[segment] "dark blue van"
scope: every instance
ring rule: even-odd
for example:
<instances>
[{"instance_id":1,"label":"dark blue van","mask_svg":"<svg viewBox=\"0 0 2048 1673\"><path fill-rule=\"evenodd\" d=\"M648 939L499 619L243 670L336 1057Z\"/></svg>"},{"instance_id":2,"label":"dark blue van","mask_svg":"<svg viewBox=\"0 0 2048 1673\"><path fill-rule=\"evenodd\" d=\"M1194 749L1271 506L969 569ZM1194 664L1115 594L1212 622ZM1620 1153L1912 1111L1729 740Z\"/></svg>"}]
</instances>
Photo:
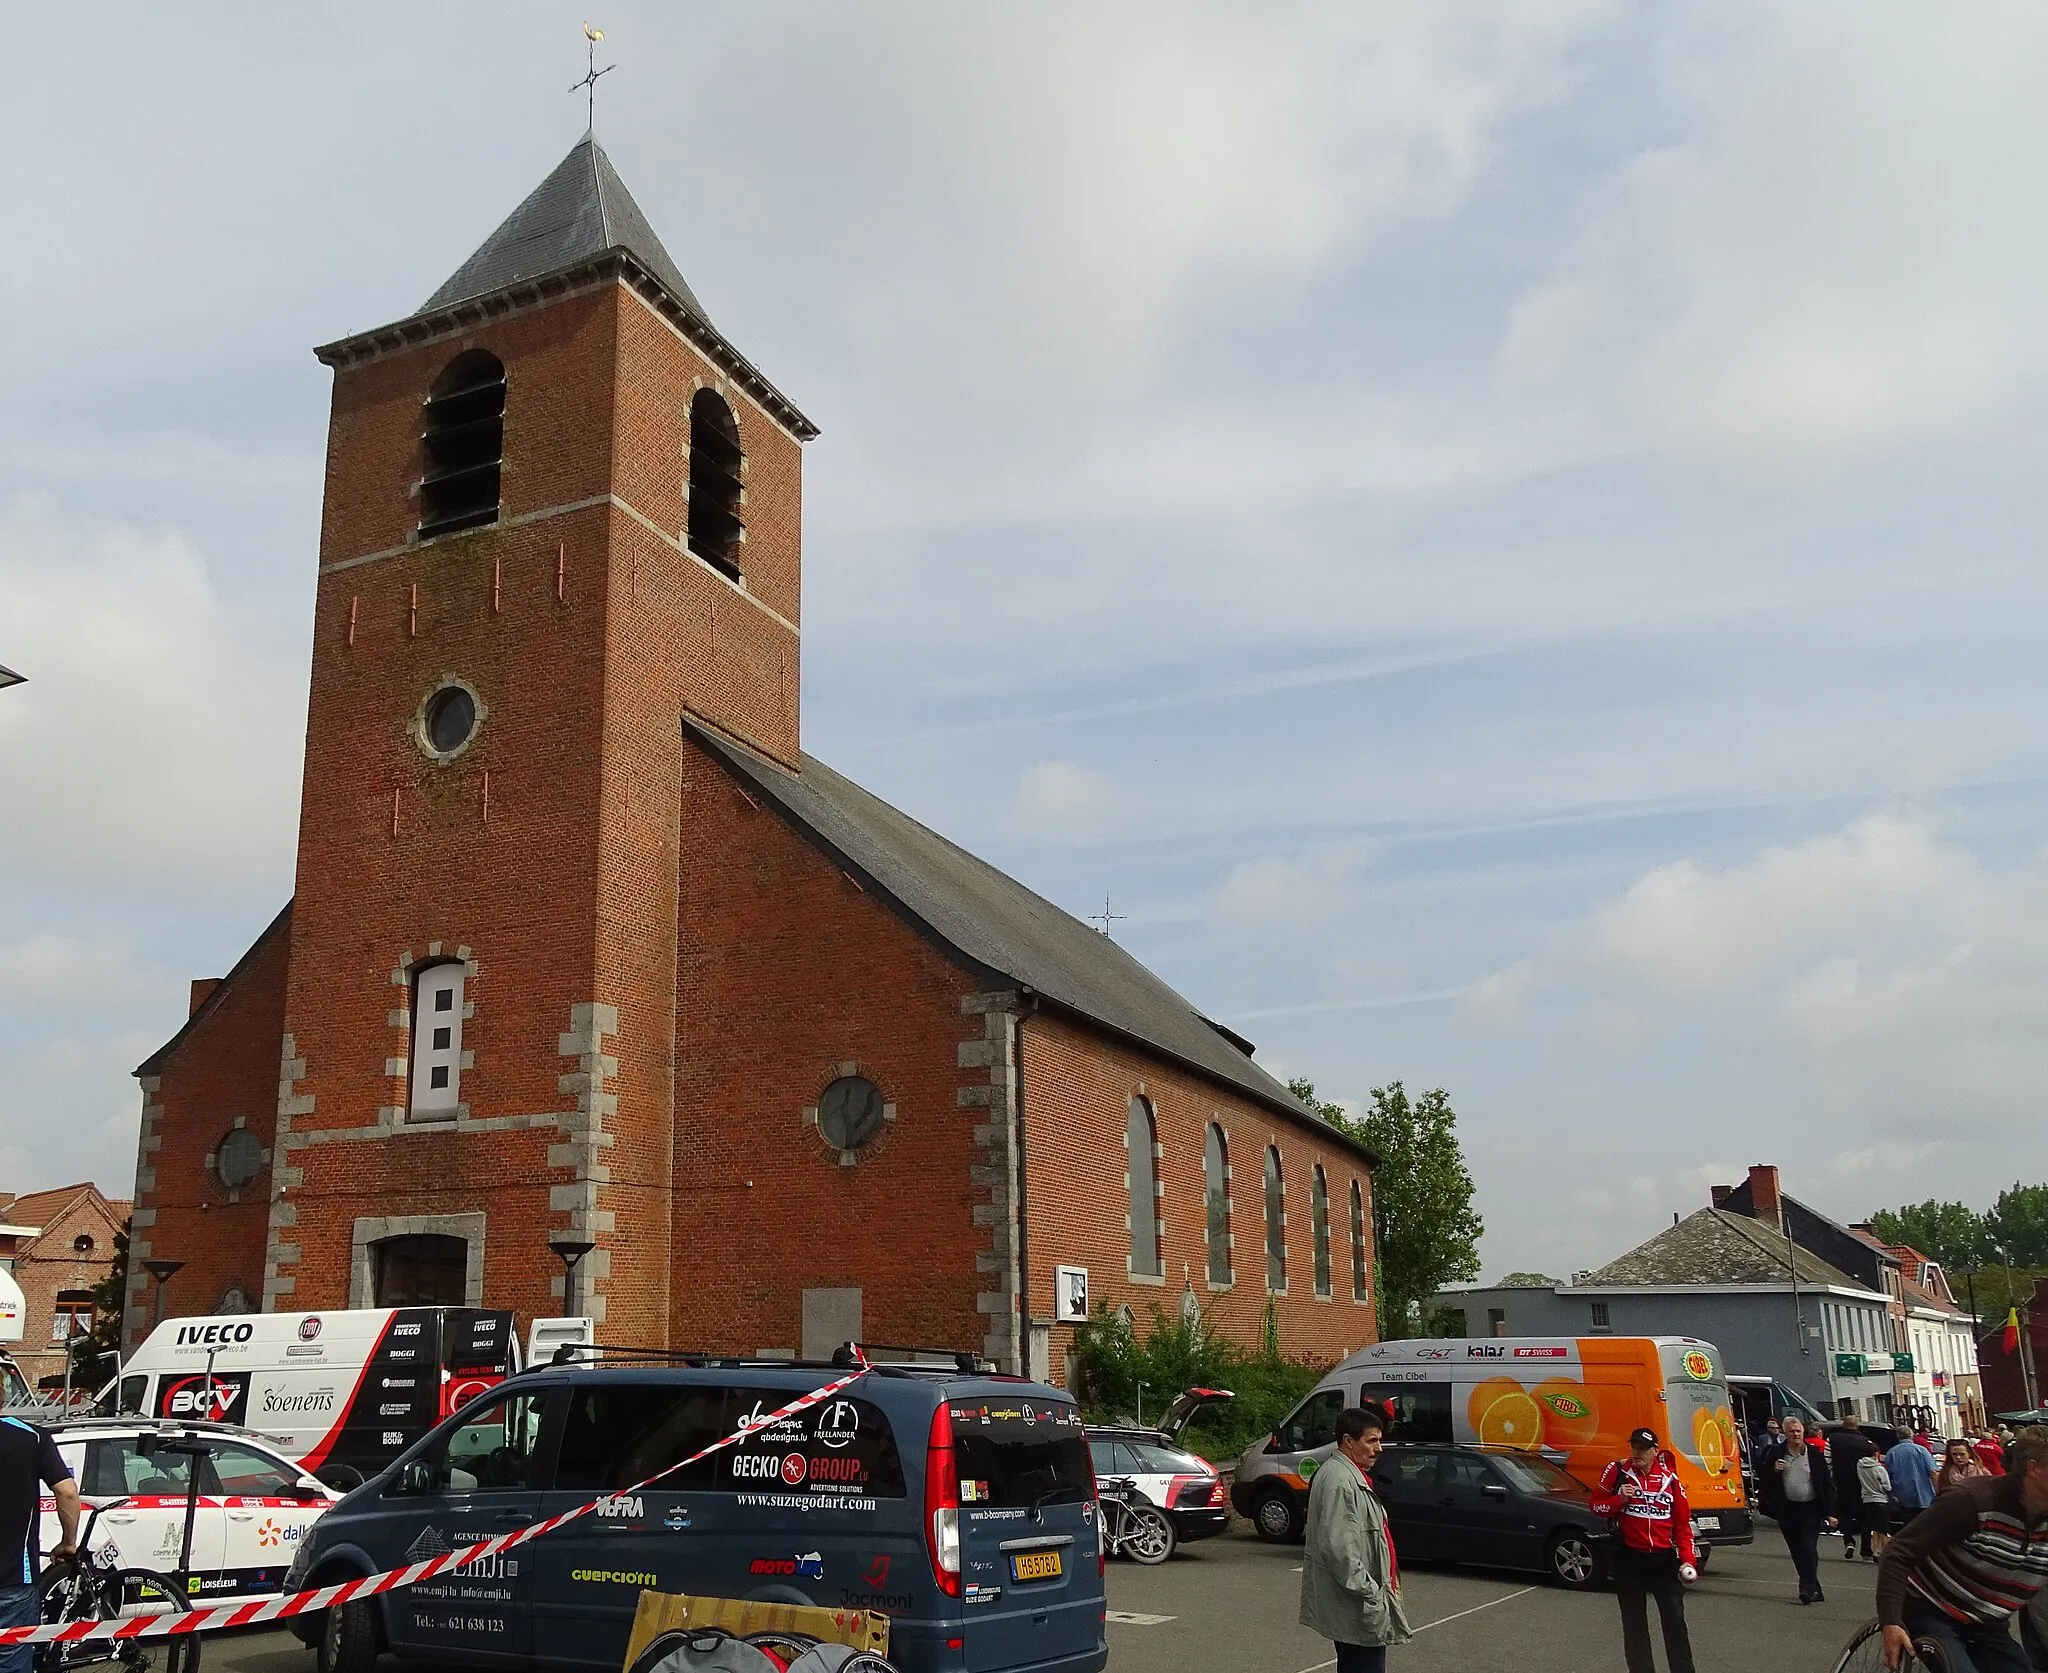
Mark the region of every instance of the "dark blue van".
<instances>
[{"instance_id":1,"label":"dark blue van","mask_svg":"<svg viewBox=\"0 0 2048 1673\"><path fill-rule=\"evenodd\" d=\"M599 1500L598 1509L529 1545L417 1586L346 1604L299 1628L318 1648L321 1673L364 1673L382 1651L422 1660L531 1662L619 1670L641 1590L879 1610L891 1616L890 1660L907 1673L1097 1673L1107 1662L1101 1533L1088 1440L1070 1395L1043 1385L952 1367L876 1365L836 1397L773 1426L764 1416L844 1373L830 1364L695 1359L639 1365L578 1365L530 1371L499 1386L445 1422L325 1514L307 1534L284 1585L288 1592L383 1571ZM624 1489L742 1428L746 1438L636 1494Z\"/></svg>"}]
</instances>

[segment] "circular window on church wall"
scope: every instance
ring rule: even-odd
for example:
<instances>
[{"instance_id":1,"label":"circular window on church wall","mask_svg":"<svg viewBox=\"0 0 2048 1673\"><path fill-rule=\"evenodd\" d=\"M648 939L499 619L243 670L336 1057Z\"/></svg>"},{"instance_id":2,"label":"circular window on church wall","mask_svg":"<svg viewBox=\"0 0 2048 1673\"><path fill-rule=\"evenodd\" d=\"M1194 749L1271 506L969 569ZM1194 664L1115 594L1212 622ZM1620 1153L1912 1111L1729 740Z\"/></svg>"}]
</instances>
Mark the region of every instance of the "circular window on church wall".
<instances>
[{"instance_id":1,"label":"circular window on church wall","mask_svg":"<svg viewBox=\"0 0 2048 1673\"><path fill-rule=\"evenodd\" d=\"M215 1171L225 1185L232 1189L238 1189L252 1182L262 1168L262 1147L257 1135L245 1128L237 1128L230 1131L218 1145L214 1160Z\"/></svg>"},{"instance_id":2,"label":"circular window on church wall","mask_svg":"<svg viewBox=\"0 0 2048 1673\"><path fill-rule=\"evenodd\" d=\"M478 733L486 708L473 687L453 675L445 675L424 700L414 718L411 730L420 747L439 763L445 764L463 753Z\"/></svg>"},{"instance_id":3,"label":"circular window on church wall","mask_svg":"<svg viewBox=\"0 0 2048 1673\"><path fill-rule=\"evenodd\" d=\"M878 1138L894 1112L884 1101L880 1090L872 1081L857 1075L845 1075L831 1082L820 1096L815 1117L821 1138L828 1148L839 1153L841 1163L848 1163Z\"/></svg>"}]
</instances>

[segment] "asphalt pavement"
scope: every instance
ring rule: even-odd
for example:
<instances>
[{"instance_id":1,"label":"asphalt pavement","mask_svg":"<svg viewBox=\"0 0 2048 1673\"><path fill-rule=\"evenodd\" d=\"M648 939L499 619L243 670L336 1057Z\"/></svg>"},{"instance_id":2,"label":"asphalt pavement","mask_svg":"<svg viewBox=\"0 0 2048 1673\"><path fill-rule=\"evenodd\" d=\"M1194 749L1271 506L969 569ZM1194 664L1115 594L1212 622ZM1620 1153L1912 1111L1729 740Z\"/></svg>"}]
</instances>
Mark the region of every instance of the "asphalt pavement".
<instances>
[{"instance_id":1,"label":"asphalt pavement","mask_svg":"<svg viewBox=\"0 0 2048 1673\"><path fill-rule=\"evenodd\" d=\"M1112 1673L1184 1673L1193 1668L1223 1673L1326 1673L1333 1665L1331 1648L1296 1624L1301 1548L1265 1545L1243 1535L1192 1544L1160 1569L1113 1562L1108 1569ZM1610 1592L1570 1593L1536 1576L1459 1567L1410 1565L1403 1572L1404 1599L1418 1637L1390 1657L1391 1673L1624 1673L1616 1605ZM1692 1641L1699 1673L1831 1673L1841 1647L1871 1611L1874 1565L1844 1561L1837 1541L1823 1541L1825 1604L1798 1606L1794 1573L1782 1543L1767 1523L1757 1544L1719 1550L1687 1601ZM207 1643L204 1673L311 1673L313 1656L280 1630L226 1634ZM386 1659L380 1673L401 1673L401 1664Z\"/></svg>"}]
</instances>

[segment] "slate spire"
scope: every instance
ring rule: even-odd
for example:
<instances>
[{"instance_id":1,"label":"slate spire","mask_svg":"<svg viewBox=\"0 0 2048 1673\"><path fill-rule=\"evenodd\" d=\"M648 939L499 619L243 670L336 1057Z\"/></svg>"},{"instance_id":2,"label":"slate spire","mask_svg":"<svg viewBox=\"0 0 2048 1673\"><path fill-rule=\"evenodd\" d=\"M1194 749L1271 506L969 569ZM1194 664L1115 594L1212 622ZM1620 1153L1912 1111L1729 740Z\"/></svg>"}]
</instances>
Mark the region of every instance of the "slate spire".
<instances>
[{"instance_id":1,"label":"slate spire","mask_svg":"<svg viewBox=\"0 0 2048 1673\"><path fill-rule=\"evenodd\" d=\"M583 262L613 249L624 249L654 276L675 301L708 326L708 317L593 134L587 133L545 179L418 310L426 313Z\"/></svg>"}]
</instances>

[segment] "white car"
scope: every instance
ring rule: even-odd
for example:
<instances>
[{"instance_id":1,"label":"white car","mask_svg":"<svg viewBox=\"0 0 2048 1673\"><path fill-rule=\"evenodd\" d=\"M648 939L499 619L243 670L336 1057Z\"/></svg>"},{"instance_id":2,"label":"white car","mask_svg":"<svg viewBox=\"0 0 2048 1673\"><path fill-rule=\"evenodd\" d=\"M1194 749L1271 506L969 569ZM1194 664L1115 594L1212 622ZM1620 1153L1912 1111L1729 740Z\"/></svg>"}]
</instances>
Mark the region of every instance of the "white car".
<instances>
[{"instance_id":1,"label":"white car","mask_svg":"<svg viewBox=\"0 0 2048 1673\"><path fill-rule=\"evenodd\" d=\"M196 1602L257 1597L277 1592L301 1540L339 1494L305 1473L258 1433L219 1425L164 1423L133 1418L65 1420L46 1426L78 1483L88 1517L94 1504L104 1506L90 1539L95 1555L111 1548L116 1562L170 1574L178 1565L192 1467L200 1469L188 1588ZM45 1553L62 1537L53 1496L41 1500L40 1541Z\"/></svg>"}]
</instances>

